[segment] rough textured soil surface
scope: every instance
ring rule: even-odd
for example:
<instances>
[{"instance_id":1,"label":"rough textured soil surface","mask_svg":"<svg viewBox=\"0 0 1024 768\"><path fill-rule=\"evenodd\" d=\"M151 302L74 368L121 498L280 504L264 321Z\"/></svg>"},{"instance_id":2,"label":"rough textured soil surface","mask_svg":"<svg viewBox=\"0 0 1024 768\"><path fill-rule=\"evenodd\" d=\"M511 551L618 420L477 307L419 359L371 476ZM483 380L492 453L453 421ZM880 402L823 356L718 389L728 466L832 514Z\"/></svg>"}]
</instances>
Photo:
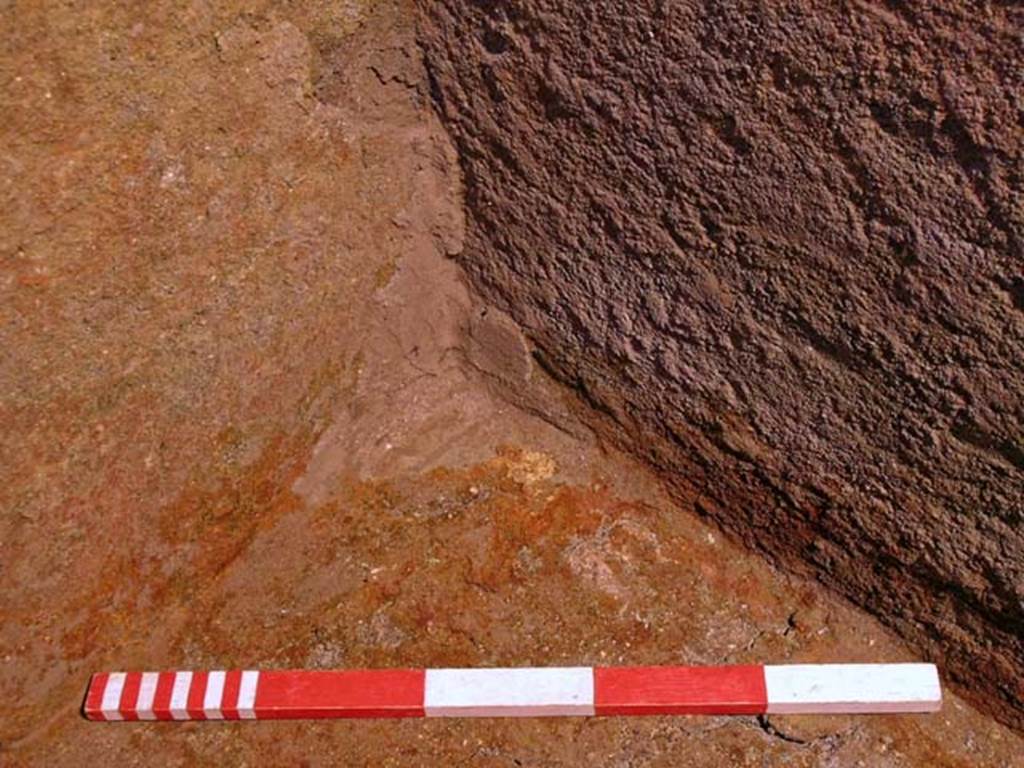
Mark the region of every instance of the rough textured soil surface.
<instances>
[{"instance_id":1,"label":"rough textured soil surface","mask_svg":"<svg viewBox=\"0 0 1024 768\"><path fill-rule=\"evenodd\" d=\"M697 518L692 501L671 501L635 463L604 448L570 411L507 316L473 302L451 258L463 239L458 163L434 114L407 4L388 2L0 4L3 115L0 144L0 765L7 766L624 766L933 766L1006 768L1024 752L1022 738L949 694L940 714L916 717L677 718L288 723L103 724L85 722L78 714L90 672L111 668L310 667L912 660L915 655L883 627L811 582L780 574Z\"/></svg>"},{"instance_id":2,"label":"rough textured soil surface","mask_svg":"<svg viewBox=\"0 0 1024 768\"><path fill-rule=\"evenodd\" d=\"M983 2L711 2L523 0L423 0L421 33L438 107L462 157L469 226L462 262L480 293L521 323L547 370L577 389L599 429L653 465L683 499L698 493L698 508L755 548L818 578L874 612L927 656L940 661L973 697L1008 722L1024 725L1024 46L1024 10L1018 4Z\"/></svg>"}]
</instances>

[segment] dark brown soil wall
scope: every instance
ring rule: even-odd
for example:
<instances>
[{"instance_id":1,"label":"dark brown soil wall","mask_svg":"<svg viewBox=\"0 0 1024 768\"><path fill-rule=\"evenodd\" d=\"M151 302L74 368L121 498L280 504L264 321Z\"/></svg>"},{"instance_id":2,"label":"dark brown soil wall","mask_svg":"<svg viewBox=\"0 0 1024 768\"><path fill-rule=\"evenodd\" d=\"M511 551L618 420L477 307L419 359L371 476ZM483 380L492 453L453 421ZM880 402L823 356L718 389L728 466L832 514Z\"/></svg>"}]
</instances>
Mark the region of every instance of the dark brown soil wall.
<instances>
[{"instance_id":1,"label":"dark brown soil wall","mask_svg":"<svg viewBox=\"0 0 1024 768\"><path fill-rule=\"evenodd\" d=\"M479 291L522 324L546 368L578 391L604 432L646 458L683 495L699 494L701 508L749 545L792 567L813 569L820 579L880 615L1005 720L1024 724L1024 167L1024 9L1012 3L921 2L808 3L528 0L422 0L421 31L438 107L461 153L471 229L461 261Z\"/></svg>"}]
</instances>

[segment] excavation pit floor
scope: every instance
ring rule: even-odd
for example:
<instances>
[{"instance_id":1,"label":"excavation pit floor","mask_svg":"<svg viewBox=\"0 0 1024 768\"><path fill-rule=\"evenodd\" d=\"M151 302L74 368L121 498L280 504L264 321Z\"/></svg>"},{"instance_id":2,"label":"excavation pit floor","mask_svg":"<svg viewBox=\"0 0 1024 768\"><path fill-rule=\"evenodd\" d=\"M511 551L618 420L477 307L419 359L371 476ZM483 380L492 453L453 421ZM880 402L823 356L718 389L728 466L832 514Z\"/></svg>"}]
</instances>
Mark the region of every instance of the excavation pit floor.
<instances>
[{"instance_id":1,"label":"excavation pit floor","mask_svg":"<svg viewBox=\"0 0 1024 768\"><path fill-rule=\"evenodd\" d=\"M116 724L86 722L79 712L90 673L110 669L290 668L697 664L917 660L890 632L811 582L782 574L727 539L631 461L600 445L533 364L526 345L497 313L474 303L449 257L462 243L457 164L431 111L406 3L312 3L298 11L257 3L148 3L146 8L15 10L20 37L1 54L17 107L3 130L11 174L3 248L15 255L4 310L38 321L3 324L4 451L0 530L0 765L25 765L929 766L1019 766L1024 741L947 691L942 712L928 716L718 717Z\"/></svg>"},{"instance_id":2,"label":"excavation pit floor","mask_svg":"<svg viewBox=\"0 0 1024 768\"><path fill-rule=\"evenodd\" d=\"M432 433L439 445L487 454L470 463L387 477L339 477L320 503L308 503L292 494L252 530L223 513L206 520L166 520L166 534L192 556L161 594L142 588L131 609L118 617L102 606L91 607L95 622L120 622L114 631L99 632L108 648L75 665L57 696L33 697L29 685L17 693L35 705L21 714L38 728L10 751L15 764L78 765L90 763L185 765L550 765L839 766L1012 766L1024 743L949 692L940 714L919 716L681 717L135 724L86 722L77 713L89 670L109 668L336 668L446 666L693 664L914 660L904 647L875 621L833 599L814 584L783 576L668 499L636 467L494 402L492 413L474 413L515 440L496 445L494 432L462 445L464 424L449 410ZM455 373L431 379L430 388L450 385ZM111 578L139 578L134 570Z\"/></svg>"}]
</instances>

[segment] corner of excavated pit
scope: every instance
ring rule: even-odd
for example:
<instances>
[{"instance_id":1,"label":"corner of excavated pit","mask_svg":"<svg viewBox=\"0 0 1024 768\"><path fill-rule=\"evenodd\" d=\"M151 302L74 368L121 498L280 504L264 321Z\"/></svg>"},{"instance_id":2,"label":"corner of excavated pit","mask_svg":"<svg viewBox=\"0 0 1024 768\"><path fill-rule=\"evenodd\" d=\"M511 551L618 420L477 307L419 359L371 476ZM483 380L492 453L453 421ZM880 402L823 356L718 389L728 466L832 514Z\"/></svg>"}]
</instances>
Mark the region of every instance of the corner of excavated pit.
<instances>
[{"instance_id":1,"label":"corner of excavated pit","mask_svg":"<svg viewBox=\"0 0 1024 768\"><path fill-rule=\"evenodd\" d=\"M889 623L925 657L937 660L969 696L1004 722L1024 726L1024 399L1024 313L1022 309L1024 214L1021 9L997 4L981 15L954 2L842 6L637 2L422 0L418 24L437 109L461 155L469 226L461 263L478 292L518 322L548 369L578 391L599 431L650 463L678 494L698 495L707 514L750 546L793 569L808 572Z\"/></svg>"}]
</instances>

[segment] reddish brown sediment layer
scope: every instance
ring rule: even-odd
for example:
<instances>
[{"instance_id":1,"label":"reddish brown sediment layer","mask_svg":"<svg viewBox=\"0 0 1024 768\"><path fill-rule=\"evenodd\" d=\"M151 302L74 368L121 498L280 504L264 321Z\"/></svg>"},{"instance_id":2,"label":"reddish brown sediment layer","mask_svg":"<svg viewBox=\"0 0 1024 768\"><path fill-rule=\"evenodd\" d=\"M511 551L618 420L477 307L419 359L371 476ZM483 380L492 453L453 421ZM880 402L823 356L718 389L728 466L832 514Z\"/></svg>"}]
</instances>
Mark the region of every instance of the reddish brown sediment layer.
<instances>
[{"instance_id":1,"label":"reddish brown sediment layer","mask_svg":"<svg viewBox=\"0 0 1024 768\"><path fill-rule=\"evenodd\" d=\"M913 652L870 617L808 580L782 574L696 518L687 499L670 500L635 462L607 450L557 406L564 388L547 385L511 319L474 307L450 254L463 242L456 156L435 116L413 32L410 1L151 0L147 3L0 3L8 34L0 48L5 104L0 129L0 683L0 766L203 765L745 766L904 765L1004 768L1023 752L1021 737L949 694L936 716L657 718L497 722L486 719L423 723L134 724L122 727L84 721L79 712L91 672L116 668L305 667L314 668L560 664L686 664L913 660ZM491 390L495 382L516 393L516 409Z\"/></svg>"},{"instance_id":2,"label":"reddish brown sediment layer","mask_svg":"<svg viewBox=\"0 0 1024 768\"><path fill-rule=\"evenodd\" d=\"M537 357L556 377L576 388L600 430L648 461L680 494L700 493L703 510L750 546L817 577L883 618L928 657L940 660L974 697L1009 723L1024 724L1024 251L1024 101L1024 10L1000 3L758 3L423 0L420 29L437 105L461 155L470 227L462 263L480 294L510 313L534 343Z\"/></svg>"}]
</instances>

